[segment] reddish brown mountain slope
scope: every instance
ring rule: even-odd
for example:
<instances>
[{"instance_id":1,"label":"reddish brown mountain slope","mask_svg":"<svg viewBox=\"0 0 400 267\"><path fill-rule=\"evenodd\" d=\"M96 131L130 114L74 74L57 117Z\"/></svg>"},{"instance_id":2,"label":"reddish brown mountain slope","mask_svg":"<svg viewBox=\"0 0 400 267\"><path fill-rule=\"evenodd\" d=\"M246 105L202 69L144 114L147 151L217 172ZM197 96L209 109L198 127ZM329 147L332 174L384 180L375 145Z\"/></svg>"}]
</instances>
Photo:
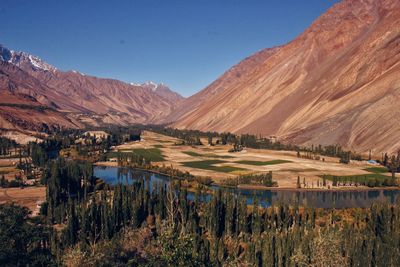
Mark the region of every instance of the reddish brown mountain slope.
<instances>
[{"instance_id":1,"label":"reddish brown mountain slope","mask_svg":"<svg viewBox=\"0 0 400 267\"><path fill-rule=\"evenodd\" d=\"M362 152L373 149L377 152L385 151L393 152L400 148L400 0L345 0L330 9L313 23L308 29L292 42L279 48L263 50L238 64L201 92L185 100L181 108L169 116L168 120L176 122L173 125L179 128L190 128L204 130L227 131L268 135L276 135L283 139L300 144L341 144L349 148Z\"/></svg>"},{"instance_id":2,"label":"reddish brown mountain slope","mask_svg":"<svg viewBox=\"0 0 400 267\"><path fill-rule=\"evenodd\" d=\"M170 113L184 98L163 85L156 85L155 91L144 85L134 85L111 79L103 79L85 75L75 71L63 72L34 56L21 52L15 52L0 46L0 78L2 82L0 86L0 95L14 95L13 100L9 97L3 102L12 103L7 101L23 101L23 99L29 99L40 105L52 108L54 112L58 111L60 116L64 116L64 121L72 121L75 127L80 127L85 124L99 125L103 123L126 125L134 123L155 123ZM18 110L23 110L14 105L14 114L10 111L8 117L19 118ZM54 126L54 120L49 117L48 124ZM60 120L60 126L72 126ZM34 128L31 124L21 123L29 128ZM46 124L44 113L42 122ZM32 105L28 101L26 105Z\"/></svg>"},{"instance_id":3,"label":"reddish brown mountain slope","mask_svg":"<svg viewBox=\"0 0 400 267\"><path fill-rule=\"evenodd\" d=\"M58 96L52 89L45 86L39 81L14 65L4 62L0 62L0 129L17 130L27 129L37 131L44 131L48 129L61 127L68 128L78 128L84 126L76 120L67 117L62 113L56 110L57 106L48 98L57 98Z\"/></svg>"}]
</instances>

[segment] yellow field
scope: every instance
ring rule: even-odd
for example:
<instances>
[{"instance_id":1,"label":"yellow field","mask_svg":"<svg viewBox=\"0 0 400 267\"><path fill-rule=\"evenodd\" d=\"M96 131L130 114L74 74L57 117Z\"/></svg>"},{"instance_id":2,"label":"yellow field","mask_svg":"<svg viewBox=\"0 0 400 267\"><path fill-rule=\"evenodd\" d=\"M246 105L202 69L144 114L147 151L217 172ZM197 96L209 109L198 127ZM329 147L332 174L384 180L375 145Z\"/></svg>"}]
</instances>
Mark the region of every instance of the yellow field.
<instances>
[{"instance_id":1,"label":"yellow field","mask_svg":"<svg viewBox=\"0 0 400 267\"><path fill-rule=\"evenodd\" d=\"M18 170L16 167L19 161L19 159L17 158L13 158L7 159L1 158L0 161L0 178L3 174L5 178L5 179L9 181L15 179L15 176L21 176L22 174L21 170Z\"/></svg>"},{"instance_id":2,"label":"yellow field","mask_svg":"<svg viewBox=\"0 0 400 267\"><path fill-rule=\"evenodd\" d=\"M8 203L13 202L17 204L28 208L32 211L32 215L37 215L39 212L39 208L38 204L45 200L46 194L46 188L43 186L39 187L35 187L15 188L0 188L0 204Z\"/></svg>"}]
</instances>

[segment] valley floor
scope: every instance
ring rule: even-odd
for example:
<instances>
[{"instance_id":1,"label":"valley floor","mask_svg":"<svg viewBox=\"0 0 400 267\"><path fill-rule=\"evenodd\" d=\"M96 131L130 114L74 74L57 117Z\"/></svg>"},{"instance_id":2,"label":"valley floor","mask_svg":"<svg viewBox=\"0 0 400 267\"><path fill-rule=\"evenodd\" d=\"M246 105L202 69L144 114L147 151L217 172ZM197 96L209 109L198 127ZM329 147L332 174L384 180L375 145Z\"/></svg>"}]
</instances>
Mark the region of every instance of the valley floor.
<instances>
[{"instance_id":1,"label":"valley floor","mask_svg":"<svg viewBox=\"0 0 400 267\"><path fill-rule=\"evenodd\" d=\"M122 153L136 151L149 153L153 153L157 161L152 164L171 166L180 170L189 172L194 175L211 177L214 183L219 184L228 179L234 179L241 174L254 174L273 171L273 180L278 181L278 189L292 189L297 188L297 181L300 176L301 188L310 189L360 189L363 187L347 186L342 186L333 188L331 181L327 181L326 186L322 187L322 178L324 175L337 176L353 176L357 175L364 176L372 175L371 171L365 170L374 166L364 161L347 164L340 164L338 158L326 157L321 157L321 160L314 160L303 158L298 158L295 151L281 151L258 149L249 149L247 148L240 152L231 153L227 151L232 148L230 145L219 145L211 146L207 145L199 146L177 145L182 142L175 138L147 131L142 134L142 141L127 143L114 148L114 152L120 151ZM99 162L98 165L109 166L118 166L114 157L114 162ZM245 186L254 189L264 188L261 186ZM379 175L390 178L390 173L384 173ZM207 144L207 140L201 140L203 144Z\"/></svg>"}]
</instances>

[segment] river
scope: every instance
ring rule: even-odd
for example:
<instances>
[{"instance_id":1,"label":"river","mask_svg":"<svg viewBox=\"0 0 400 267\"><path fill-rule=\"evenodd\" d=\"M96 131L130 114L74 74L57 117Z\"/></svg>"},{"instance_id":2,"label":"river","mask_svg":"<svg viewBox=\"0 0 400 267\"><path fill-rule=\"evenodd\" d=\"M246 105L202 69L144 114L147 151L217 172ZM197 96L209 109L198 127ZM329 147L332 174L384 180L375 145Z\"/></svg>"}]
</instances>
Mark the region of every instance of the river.
<instances>
[{"instance_id":1,"label":"river","mask_svg":"<svg viewBox=\"0 0 400 267\"><path fill-rule=\"evenodd\" d=\"M274 189L266 190L232 189L226 189L237 195L245 197L248 204L252 204L255 198L261 206L266 207L276 204L297 204L300 206L305 206L319 208L344 208L369 207L374 203L388 203L395 204L400 196L400 190L387 190L383 189L369 190L338 190L340 191L324 190L319 191L279 190ZM113 185L120 183L130 184L141 179L148 181L151 191L155 184L162 185L168 185L170 178L166 176L145 171L137 170L131 168L94 166L94 175L100 178L106 183ZM212 186L212 190L217 190L219 186ZM188 198L193 198L193 194L189 194Z\"/></svg>"}]
</instances>

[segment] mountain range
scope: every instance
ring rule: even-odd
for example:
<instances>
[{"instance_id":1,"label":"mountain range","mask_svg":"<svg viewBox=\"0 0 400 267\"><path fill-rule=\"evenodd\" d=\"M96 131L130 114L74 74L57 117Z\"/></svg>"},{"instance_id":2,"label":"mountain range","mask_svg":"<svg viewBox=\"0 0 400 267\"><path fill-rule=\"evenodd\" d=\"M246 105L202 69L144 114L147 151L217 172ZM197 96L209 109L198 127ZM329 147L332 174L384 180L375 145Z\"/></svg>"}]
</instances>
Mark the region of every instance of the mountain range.
<instances>
[{"instance_id":1,"label":"mountain range","mask_svg":"<svg viewBox=\"0 0 400 267\"><path fill-rule=\"evenodd\" d=\"M350 149L362 152L370 151L395 153L400 147L400 0L344 0L331 8L295 39L286 45L260 51L244 60L229 70L203 90L185 100L181 106L165 119L175 127L183 129L193 129L222 132L249 133L266 136L276 136L282 140L302 145L317 145L340 144Z\"/></svg>"},{"instance_id":2,"label":"mountain range","mask_svg":"<svg viewBox=\"0 0 400 267\"><path fill-rule=\"evenodd\" d=\"M130 84L111 79L104 79L82 74L76 71L61 71L37 57L21 52L16 52L0 46L0 129L26 129L41 130L51 127L70 127L79 128L88 125L147 123L164 123L180 129L257 134L264 136L275 136L280 140L301 145L323 145L338 144L358 152L368 151L393 153L400 149L400 0L343 0L324 13L296 38L287 44L261 50L235 65L207 87L196 94L186 99L164 85L150 82L142 84Z\"/></svg>"},{"instance_id":3,"label":"mountain range","mask_svg":"<svg viewBox=\"0 0 400 267\"><path fill-rule=\"evenodd\" d=\"M88 125L97 126L107 124L128 125L134 123L157 123L177 107L184 98L171 90L163 84L157 84L150 82L142 84L127 83L112 79L107 79L86 75L76 71L62 71L36 57L23 52L15 52L0 45L0 128L7 129L30 129L39 130L49 127L70 127L79 128ZM33 112L35 116L30 116Z\"/></svg>"}]
</instances>

